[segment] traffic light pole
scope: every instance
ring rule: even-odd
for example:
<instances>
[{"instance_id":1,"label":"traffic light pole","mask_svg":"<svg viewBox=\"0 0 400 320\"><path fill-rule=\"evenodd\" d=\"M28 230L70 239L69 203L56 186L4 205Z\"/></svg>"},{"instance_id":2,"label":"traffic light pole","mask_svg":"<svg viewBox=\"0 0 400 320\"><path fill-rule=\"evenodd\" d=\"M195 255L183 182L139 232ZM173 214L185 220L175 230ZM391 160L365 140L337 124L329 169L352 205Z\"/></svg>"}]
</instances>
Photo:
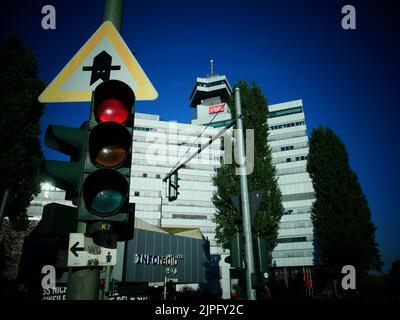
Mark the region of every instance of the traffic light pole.
<instances>
[{"instance_id":1,"label":"traffic light pole","mask_svg":"<svg viewBox=\"0 0 400 320\"><path fill-rule=\"evenodd\" d=\"M6 189L3 196L2 202L0 208L0 230L2 225L2 224L4 217L6 207L9 197L10 192L9 189Z\"/></svg>"},{"instance_id":2,"label":"traffic light pole","mask_svg":"<svg viewBox=\"0 0 400 320\"><path fill-rule=\"evenodd\" d=\"M99 295L100 267L89 268L85 268L70 268L68 280L67 300L99 300ZM105 0L105 5L104 10L103 21L111 21L119 32L121 30L123 9L123 0ZM78 222L77 233L86 233L86 223ZM105 280L106 282L106 287L109 289L110 274L112 270L110 266L106 266L106 272L107 276Z\"/></svg>"},{"instance_id":3,"label":"traffic light pole","mask_svg":"<svg viewBox=\"0 0 400 320\"><path fill-rule=\"evenodd\" d=\"M99 291L100 267L95 267L93 268L71 268L69 273L67 295L67 300L98 300Z\"/></svg>"},{"instance_id":4,"label":"traffic light pole","mask_svg":"<svg viewBox=\"0 0 400 320\"><path fill-rule=\"evenodd\" d=\"M119 32L121 32L122 23L123 5L123 0L105 0L105 5L104 10L103 21L111 21Z\"/></svg>"},{"instance_id":5,"label":"traffic light pole","mask_svg":"<svg viewBox=\"0 0 400 320\"><path fill-rule=\"evenodd\" d=\"M110 288L112 272L113 267L111 266L106 266L105 284L104 289L103 300L108 300L110 292Z\"/></svg>"},{"instance_id":6,"label":"traffic light pole","mask_svg":"<svg viewBox=\"0 0 400 320\"><path fill-rule=\"evenodd\" d=\"M122 25L123 5L123 0L105 0L105 5L104 10L103 21L111 21L119 32L121 32ZM104 299L108 301L108 297L110 288L110 284L112 272L112 266L106 266L105 286L104 295Z\"/></svg>"},{"instance_id":7,"label":"traffic light pole","mask_svg":"<svg viewBox=\"0 0 400 320\"><path fill-rule=\"evenodd\" d=\"M235 96L235 104L237 119L237 138L239 157L239 166L241 198L241 207L243 226L243 231L245 239L245 251L246 273L246 278L247 300L255 300L255 290L252 289L252 275L254 272L254 262L253 249L251 225L248 188L246 170L246 161L244 149L243 124L243 120L241 108L240 94L240 90L237 86L234 90Z\"/></svg>"},{"instance_id":8,"label":"traffic light pole","mask_svg":"<svg viewBox=\"0 0 400 320\"><path fill-rule=\"evenodd\" d=\"M99 283L100 275L100 268L74 267L75 268L70 268L68 278L68 283L66 299L69 300L98 300ZM86 223L78 222L77 233L86 233Z\"/></svg>"}]
</instances>

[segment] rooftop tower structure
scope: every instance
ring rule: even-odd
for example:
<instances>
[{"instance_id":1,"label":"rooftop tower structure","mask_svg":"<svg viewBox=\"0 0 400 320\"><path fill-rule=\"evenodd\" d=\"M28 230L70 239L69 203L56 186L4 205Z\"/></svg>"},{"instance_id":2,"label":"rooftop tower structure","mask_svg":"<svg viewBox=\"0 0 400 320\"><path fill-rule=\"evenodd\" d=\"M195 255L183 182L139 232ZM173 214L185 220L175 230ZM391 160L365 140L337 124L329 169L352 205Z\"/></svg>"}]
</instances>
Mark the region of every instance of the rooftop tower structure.
<instances>
[{"instance_id":1,"label":"rooftop tower structure","mask_svg":"<svg viewBox=\"0 0 400 320\"><path fill-rule=\"evenodd\" d=\"M232 93L232 89L225 75L214 74L214 61L210 59L210 75L206 77L197 77L196 82L189 99L190 101L190 107L195 108L195 112L192 118L191 124L206 125L208 124L213 127L219 127L226 126L231 120L231 115L228 103L229 98Z\"/></svg>"}]
</instances>

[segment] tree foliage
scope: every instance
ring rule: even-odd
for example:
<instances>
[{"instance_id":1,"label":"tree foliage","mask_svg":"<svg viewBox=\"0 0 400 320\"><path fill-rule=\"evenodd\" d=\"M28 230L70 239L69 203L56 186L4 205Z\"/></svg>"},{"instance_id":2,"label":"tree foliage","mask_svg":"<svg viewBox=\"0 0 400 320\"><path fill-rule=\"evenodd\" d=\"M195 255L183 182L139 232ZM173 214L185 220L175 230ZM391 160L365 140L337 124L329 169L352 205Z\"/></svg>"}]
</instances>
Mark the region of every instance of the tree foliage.
<instances>
[{"instance_id":1,"label":"tree foliage","mask_svg":"<svg viewBox=\"0 0 400 320\"><path fill-rule=\"evenodd\" d=\"M17 229L24 229L27 225L26 209L32 199L32 195L37 195L40 191L40 185L38 177L39 167L43 157L38 136L40 132L40 119L43 112L43 105L38 102L38 97L44 88L44 83L37 76L37 63L33 54L28 51L21 39L16 36L10 36L4 43L0 44L0 151L0 197L2 198L5 190L10 190L10 195L5 214L10 217L13 226Z\"/></svg>"},{"instance_id":2,"label":"tree foliage","mask_svg":"<svg viewBox=\"0 0 400 320\"><path fill-rule=\"evenodd\" d=\"M252 226L253 234L258 234L267 241L268 248L271 250L275 247L278 231L278 225L284 210L281 203L281 194L277 183L276 170L270 161L272 160L271 151L267 143L268 130L267 119L268 112L267 101L260 87L253 82L250 87L246 81L239 81L236 86L240 88L241 100L244 129L254 129L254 169L252 173L247 176L249 192L260 190L264 190L264 195L262 199L254 222ZM239 176L235 172L236 164L223 164L217 171L216 175L213 178L213 182L217 189L213 196L212 200L217 210L214 220L216 224L216 236L217 242L227 247L230 240L237 232L242 232L242 219L240 214L234 206L231 200L231 196L240 195L240 183ZM229 102L233 120L236 117L234 97L232 96Z\"/></svg>"},{"instance_id":3,"label":"tree foliage","mask_svg":"<svg viewBox=\"0 0 400 320\"><path fill-rule=\"evenodd\" d=\"M382 264L375 237L376 228L372 221L367 199L364 194L356 174L350 167L348 154L344 145L339 138L331 129L320 127L313 130L311 135L307 169L313 182L316 198L312 208L312 219L315 230L316 244L318 248L318 253L322 263L331 268L334 272L339 273L344 265L355 265L358 275L372 269L380 270Z\"/></svg>"}]
</instances>

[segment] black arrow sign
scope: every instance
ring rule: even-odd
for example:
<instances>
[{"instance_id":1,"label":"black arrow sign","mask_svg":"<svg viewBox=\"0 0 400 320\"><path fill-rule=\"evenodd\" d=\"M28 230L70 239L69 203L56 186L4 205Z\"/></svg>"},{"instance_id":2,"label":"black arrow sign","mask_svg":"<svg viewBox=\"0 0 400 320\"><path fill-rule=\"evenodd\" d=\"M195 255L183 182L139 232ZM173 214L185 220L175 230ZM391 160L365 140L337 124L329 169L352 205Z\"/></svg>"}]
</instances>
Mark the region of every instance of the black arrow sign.
<instances>
[{"instance_id":1,"label":"black arrow sign","mask_svg":"<svg viewBox=\"0 0 400 320\"><path fill-rule=\"evenodd\" d=\"M79 241L77 241L70 249L70 251L75 255L73 256L78 257L77 251L84 251L84 247L79 247L78 249Z\"/></svg>"}]
</instances>

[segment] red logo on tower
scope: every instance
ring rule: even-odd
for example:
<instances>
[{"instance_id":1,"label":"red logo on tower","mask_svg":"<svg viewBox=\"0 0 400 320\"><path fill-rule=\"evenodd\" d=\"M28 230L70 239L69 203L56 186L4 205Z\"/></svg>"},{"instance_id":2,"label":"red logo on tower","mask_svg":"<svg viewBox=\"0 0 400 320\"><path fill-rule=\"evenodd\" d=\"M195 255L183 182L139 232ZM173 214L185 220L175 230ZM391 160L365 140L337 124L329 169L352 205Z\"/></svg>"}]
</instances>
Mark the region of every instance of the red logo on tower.
<instances>
[{"instance_id":1,"label":"red logo on tower","mask_svg":"<svg viewBox=\"0 0 400 320\"><path fill-rule=\"evenodd\" d=\"M208 110L209 114L217 113L219 112L223 112L224 110L225 103L221 104L210 106Z\"/></svg>"}]
</instances>

